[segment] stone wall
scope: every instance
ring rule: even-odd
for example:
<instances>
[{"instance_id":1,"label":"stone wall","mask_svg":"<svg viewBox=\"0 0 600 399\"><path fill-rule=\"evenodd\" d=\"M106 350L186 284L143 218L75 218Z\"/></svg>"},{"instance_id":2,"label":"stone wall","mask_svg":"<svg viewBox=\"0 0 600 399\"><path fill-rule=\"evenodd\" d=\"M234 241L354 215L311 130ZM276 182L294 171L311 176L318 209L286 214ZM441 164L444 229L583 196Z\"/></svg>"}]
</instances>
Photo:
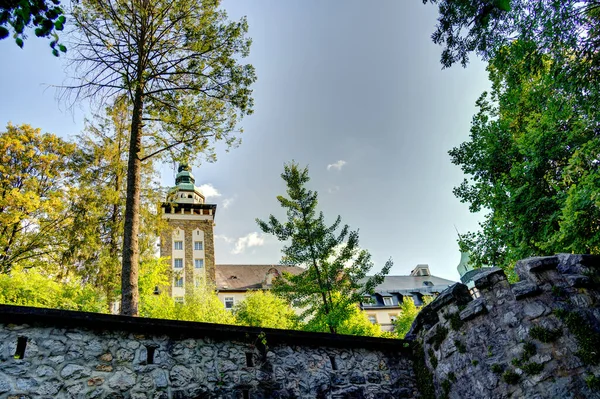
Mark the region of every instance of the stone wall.
<instances>
[{"instance_id":1,"label":"stone wall","mask_svg":"<svg viewBox=\"0 0 600 399\"><path fill-rule=\"evenodd\" d=\"M600 302L599 285L600 257L564 254L556 256L526 259L517 263L515 270L521 281L510 285L503 271L496 268L478 275L474 282L481 296L473 301L466 286L457 284L448 289L419 314L408 337L416 341L415 370L423 397L478 398L600 398Z\"/></svg>"},{"instance_id":2,"label":"stone wall","mask_svg":"<svg viewBox=\"0 0 600 399\"><path fill-rule=\"evenodd\" d=\"M183 398L417 398L410 349L405 341L267 329L148 319L0 305L0 399L55 398L124 398L147 399Z\"/></svg>"}]
</instances>

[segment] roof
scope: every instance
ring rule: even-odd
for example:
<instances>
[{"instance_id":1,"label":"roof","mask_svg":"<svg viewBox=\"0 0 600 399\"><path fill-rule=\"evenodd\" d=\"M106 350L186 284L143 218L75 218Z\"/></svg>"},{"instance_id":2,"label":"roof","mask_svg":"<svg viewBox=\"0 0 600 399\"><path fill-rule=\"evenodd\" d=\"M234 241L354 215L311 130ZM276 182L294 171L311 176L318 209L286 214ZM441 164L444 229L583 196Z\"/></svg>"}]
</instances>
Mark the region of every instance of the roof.
<instances>
[{"instance_id":1,"label":"roof","mask_svg":"<svg viewBox=\"0 0 600 399\"><path fill-rule=\"evenodd\" d=\"M255 265L233 264L216 265L216 285L218 290L243 291L251 289L258 289L263 288L265 283L267 274L270 270L275 269L279 275L284 271L295 275L302 273L305 269L297 266L273 265Z\"/></svg>"},{"instance_id":2,"label":"roof","mask_svg":"<svg viewBox=\"0 0 600 399\"><path fill-rule=\"evenodd\" d=\"M456 282L442 278L429 275L431 276L385 276L383 282L375 287L374 292L390 292L407 291L415 289L421 289L435 287L441 287L445 288L456 283ZM430 281L433 285L431 287L423 283Z\"/></svg>"}]
</instances>

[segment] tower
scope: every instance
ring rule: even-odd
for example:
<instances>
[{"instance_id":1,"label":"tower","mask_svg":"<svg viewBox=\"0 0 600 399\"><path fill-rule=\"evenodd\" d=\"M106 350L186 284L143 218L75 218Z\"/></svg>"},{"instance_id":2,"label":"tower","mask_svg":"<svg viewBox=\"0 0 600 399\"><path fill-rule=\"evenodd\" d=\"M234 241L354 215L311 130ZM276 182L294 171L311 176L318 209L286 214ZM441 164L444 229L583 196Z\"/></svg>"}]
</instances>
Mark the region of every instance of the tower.
<instances>
[{"instance_id":1,"label":"tower","mask_svg":"<svg viewBox=\"0 0 600 399\"><path fill-rule=\"evenodd\" d=\"M161 204L162 217L167 221L167 227L161 234L160 256L169 258L173 274L170 290L171 295L179 301L183 301L186 287L200 284L201 279L205 279L209 282L215 283L214 237L213 230L217 205L205 203L205 197L195 185L195 180L188 165L180 163L175 181L175 186L167 194L166 202Z\"/></svg>"}]
</instances>

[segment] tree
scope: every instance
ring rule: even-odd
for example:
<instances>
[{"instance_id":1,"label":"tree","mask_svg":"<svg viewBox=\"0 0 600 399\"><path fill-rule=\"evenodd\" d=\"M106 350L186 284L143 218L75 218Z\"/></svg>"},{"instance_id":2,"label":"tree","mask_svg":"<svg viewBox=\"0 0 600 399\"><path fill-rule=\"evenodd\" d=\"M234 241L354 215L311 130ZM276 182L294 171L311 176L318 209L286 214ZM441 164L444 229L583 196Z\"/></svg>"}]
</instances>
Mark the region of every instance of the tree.
<instances>
[{"instance_id":1,"label":"tree","mask_svg":"<svg viewBox=\"0 0 600 399\"><path fill-rule=\"evenodd\" d=\"M24 269L17 267L8 274L0 274L0 303L4 304L61 309L94 312L101 312L106 310L105 299L100 292L76 279L66 282L58 282L43 273L38 268Z\"/></svg>"},{"instance_id":2,"label":"tree","mask_svg":"<svg viewBox=\"0 0 600 399\"><path fill-rule=\"evenodd\" d=\"M293 309L281 298L268 291L259 290L249 293L244 300L236 304L233 313L238 324L243 325L268 328L291 329L296 329L299 327L297 317Z\"/></svg>"},{"instance_id":3,"label":"tree","mask_svg":"<svg viewBox=\"0 0 600 399\"><path fill-rule=\"evenodd\" d=\"M9 273L14 266L35 258L36 262L57 261L62 243L60 238L68 224L68 200L65 189L69 180L71 169L70 159L76 147L51 134L44 134L28 125L14 126L9 124L4 132L0 134L0 273Z\"/></svg>"},{"instance_id":4,"label":"tree","mask_svg":"<svg viewBox=\"0 0 600 399\"><path fill-rule=\"evenodd\" d=\"M30 27L35 27L34 33L38 37L45 37L52 36L53 40L49 43L54 56L58 57L61 52L65 53L67 50L65 45L57 43L59 39L56 31L63 31L66 18L58 0L4 0L0 2L0 40L7 38L10 33L8 27L11 27L14 32L15 43L22 48L26 37L25 32L25 28Z\"/></svg>"},{"instance_id":5,"label":"tree","mask_svg":"<svg viewBox=\"0 0 600 399\"><path fill-rule=\"evenodd\" d=\"M598 20L600 16L600 4L595 0L564 0L560 1L548 0L422 0L439 6L439 15L437 27L432 36L433 43L444 45L441 62L445 68L459 62L466 67L471 52L475 52L486 60L492 59L500 49L517 39L534 43L539 53L550 54L558 61L554 67L567 73L569 67L563 63L570 60L583 59L591 60L597 66L598 54L597 50ZM587 73L598 75L595 67Z\"/></svg>"},{"instance_id":6,"label":"tree","mask_svg":"<svg viewBox=\"0 0 600 399\"><path fill-rule=\"evenodd\" d=\"M402 304L400 306L400 311L398 316L394 323L394 331L399 338L404 338L407 333L409 332L416 317L423 307L427 306L434 299L431 297L423 297L423 304L421 307L417 307L414 302L412 298L405 296L404 295Z\"/></svg>"},{"instance_id":7,"label":"tree","mask_svg":"<svg viewBox=\"0 0 600 399\"><path fill-rule=\"evenodd\" d=\"M87 282L102 290L105 293L109 307L119 295L120 268L119 261L122 254L122 243L125 207L125 188L130 108L125 98L121 98L105 111L106 115L98 116L86 123L85 131L77 137L79 145L74 162L78 177L69 191L72 224L63 238L66 245L62 258L62 265L68 267ZM151 261L155 256L155 245L162 222L156 206L162 197L162 190L155 182L153 163L149 161L144 164L142 172L140 211L142 221L140 232L140 262Z\"/></svg>"},{"instance_id":8,"label":"tree","mask_svg":"<svg viewBox=\"0 0 600 399\"><path fill-rule=\"evenodd\" d=\"M213 286L207 283L203 280L199 280L197 285L193 287L191 286L186 287L184 303L177 303L169 294L164 291L157 295L145 295L142 291L141 302L141 309L140 314L145 317L213 323L222 324L235 324L235 319L231 312L225 309L222 302L219 299Z\"/></svg>"},{"instance_id":9,"label":"tree","mask_svg":"<svg viewBox=\"0 0 600 399\"><path fill-rule=\"evenodd\" d=\"M245 37L247 26L245 18L238 22L229 22L225 12L218 9L218 0L101 0L76 4L73 15L78 31L73 47L77 57L73 59L80 84L70 87L76 98L125 95L132 104L128 154L126 204L123 243L122 278L122 314L138 315L138 297L137 286L139 257L138 238L142 162L152 158L170 156L181 160L201 151L210 161L215 158L211 143L222 140L229 146L237 143L235 132L238 119L252 111L251 85L255 79L253 66L239 64L240 59L248 55L250 40Z\"/></svg>"},{"instance_id":10,"label":"tree","mask_svg":"<svg viewBox=\"0 0 600 399\"><path fill-rule=\"evenodd\" d=\"M306 267L305 271L295 276L284 272L283 277L276 279L273 288L275 293L283 297L297 309L304 309L301 320L317 316L324 321L323 325L332 333L336 333L341 325L350 317L352 307L359 303L363 295L372 292L375 286L381 282L392 266L391 260L386 263L381 272L361 284L368 272L373 266L369 252L359 248L358 231L350 231L346 224L337 234L341 221L339 216L331 226L326 226L322 211L317 217L317 193L309 190L305 186L309 181L308 168L300 169L296 163L285 164L284 172L281 176L287 185L287 194L289 198L277 196L280 205L287 210L287 221L282 223L271 214L268 221L257 220L258 225L263 232L275 235L279 241L289 242L283 248L282 264Z\"/></svg>"},{"instance_id":11,"label":"tree","mask_svg":"<svg viewBox=\"0 0 600 399\"><path fill-rule=\"evenodd\" d=\"M453 191L461 201L469 203L471 211L489 210L480 232L467 234L461 237L462 250L469 250L474 264L500 266L510 271L517 260L525 257L567 252L600 253L600 199L597 194L600 190L600 170L598 129L600 118L596 105L600 99L598 87L589 84L585 91L581 91L567 81L556 78L554 65L558 61L549 54L539 54L535 43L520 40L500 50L491 60L488 69L492 87L491 94L484 93L477 103L479 110L472 123L470 140L450 151L452 161L471 177ZM534 69L530 64L533 59L537 64Z\"/></svg>"}]
</instances>

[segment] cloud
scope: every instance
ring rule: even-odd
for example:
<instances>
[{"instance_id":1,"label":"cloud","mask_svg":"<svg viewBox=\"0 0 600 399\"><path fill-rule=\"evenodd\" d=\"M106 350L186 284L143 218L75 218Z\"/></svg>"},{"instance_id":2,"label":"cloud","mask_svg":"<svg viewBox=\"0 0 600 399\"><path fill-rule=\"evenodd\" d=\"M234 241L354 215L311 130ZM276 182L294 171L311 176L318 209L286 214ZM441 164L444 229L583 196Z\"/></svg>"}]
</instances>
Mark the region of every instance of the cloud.
<instances>
[{"instance_id":1,"label":"cloud","mask_svg":"<svg viewBox=\"0 0 600 399\"><path fill-rule=\"evenodd\" d=\"M252 232L242 237L238 238L236 242L235 247L232 251L233 254L240 254L244 252L248 248L252 247L256 247L264 245L265 239L256 232Z\"/></svg>"},{"instance_id":2,"label":"cloud","mask_svg":"<svg viewBox=\"0 0 600 399\"><path fill-rule=\"evenodd\" d=\"M338 186L332 186L334 187L329 187L327 190L328 193L331 194L338 192L340 189L340 187Z\"/></svg>"},{"instance_id":3,"label":"cloud","mask_svg":"<svg viewBox=\"0 0 600 399\"><path fill-rule=\"evenodd\" d=\"M227 243L232 243L234 240L232 238L228 237L225 235L215 234L214 237L216 239L220 239L226 242Z\"/></svg>"},{"instance_id":4,"label":"cloud","mask_svg":"<svg viewBox=\"0 0 600 399\"><path fill-rule=\"evenodd\" d=\"M337 162L330 164L327 165L327 170L335 169L339 171L339 170L343 169L342 168L346 163L346 161L342 160L338 160Z\"/></svg>"},{"instance_id":5,"label":"cloud","mask_svg":"<svg viewBox=\"0 0 600 399\"><path fill-rule=\"evenodd\" d=\"M220 197L221 193L215 188L210 184L204 184L198 187L203 195L207 198L212 197Z\"/></svg>"},{"instance_id":6,"label":"cloud","mask_svg":"<svg viewBox=\"0 0 600 399\"><path fill-rule=\"evenodd\" d=\"M235 201L235 197L230 197L232 198L227 198L222 201L223 208L226 209L230 207L233 203Z\"/></svg>"}]
</instances>

